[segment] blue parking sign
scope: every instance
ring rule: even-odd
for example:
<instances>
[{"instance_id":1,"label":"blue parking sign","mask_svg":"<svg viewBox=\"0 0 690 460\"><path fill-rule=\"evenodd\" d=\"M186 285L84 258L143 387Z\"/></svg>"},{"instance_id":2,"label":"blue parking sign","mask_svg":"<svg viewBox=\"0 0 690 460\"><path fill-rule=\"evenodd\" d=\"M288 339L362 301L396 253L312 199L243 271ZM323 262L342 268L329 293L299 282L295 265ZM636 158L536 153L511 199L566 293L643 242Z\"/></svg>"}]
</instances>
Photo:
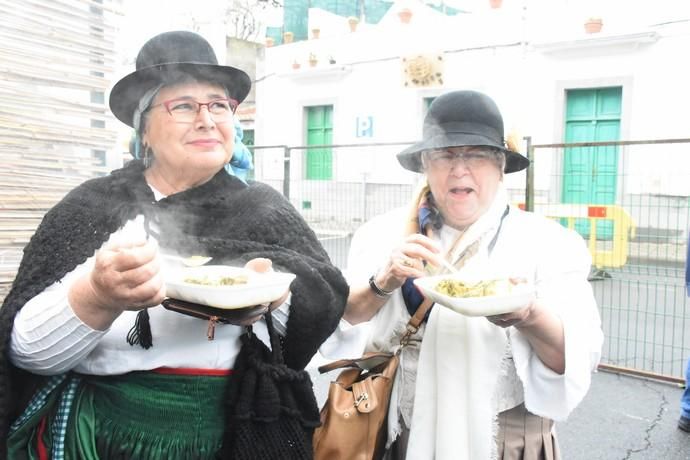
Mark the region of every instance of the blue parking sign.
<instances>
[{"instance_id":1,"label":"blue parking sign","mask_svg":"<svg viewBox=\"0 0 690 460\"><path fill-rule=\"evenodd\" d=\"M358 116L356 120L356 137L360 138L361 137L373 137L373 116Z\"/></svg>"}]
</instances>

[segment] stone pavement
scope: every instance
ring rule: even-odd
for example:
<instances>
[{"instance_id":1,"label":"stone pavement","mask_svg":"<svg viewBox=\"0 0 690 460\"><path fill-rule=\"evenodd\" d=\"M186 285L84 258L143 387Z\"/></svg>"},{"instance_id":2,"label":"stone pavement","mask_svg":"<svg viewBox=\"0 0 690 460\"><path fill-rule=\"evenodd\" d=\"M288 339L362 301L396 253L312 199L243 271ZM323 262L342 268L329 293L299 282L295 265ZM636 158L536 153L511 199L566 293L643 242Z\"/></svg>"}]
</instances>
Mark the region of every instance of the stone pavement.
<instances>
[{"instance_id":1,"label":"stone pavement","mask_svg":"<svg viewBox=\"0 0 690 460\"><path fill-rule=\"evenodd\" d=\"M557 432L563 460L690 460L690 434L677 429L682 389L676 385L600 371L593 375L592 387L582 403L575 410L566 422L557 424Z\"/></svg>"}]
</instances>

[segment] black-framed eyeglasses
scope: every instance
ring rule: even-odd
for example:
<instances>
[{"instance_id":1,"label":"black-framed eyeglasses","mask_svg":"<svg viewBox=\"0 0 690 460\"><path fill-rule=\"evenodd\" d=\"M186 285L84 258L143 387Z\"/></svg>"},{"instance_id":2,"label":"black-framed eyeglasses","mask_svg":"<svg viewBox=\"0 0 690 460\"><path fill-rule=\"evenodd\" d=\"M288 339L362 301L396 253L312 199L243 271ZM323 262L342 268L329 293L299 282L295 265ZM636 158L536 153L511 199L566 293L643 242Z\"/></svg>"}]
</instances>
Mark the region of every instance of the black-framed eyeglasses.
<instances>
[{"instance_id":1,"label":"black-framed eyeglasses","mask_svg":"<svg viewBox=\"0 0 690 460\"><path fill-rule=\"evenodd\" d=\"M226 98L219 98L203 103L187 98L180 98L161 102L161 103L150 107L164 106L167 111L176 122L183 123L193 123L196 119L200 111L202 106L206 107L213 121L219 123L231 121L238 105L237 100Z\"/></svg>"}]
</instances>

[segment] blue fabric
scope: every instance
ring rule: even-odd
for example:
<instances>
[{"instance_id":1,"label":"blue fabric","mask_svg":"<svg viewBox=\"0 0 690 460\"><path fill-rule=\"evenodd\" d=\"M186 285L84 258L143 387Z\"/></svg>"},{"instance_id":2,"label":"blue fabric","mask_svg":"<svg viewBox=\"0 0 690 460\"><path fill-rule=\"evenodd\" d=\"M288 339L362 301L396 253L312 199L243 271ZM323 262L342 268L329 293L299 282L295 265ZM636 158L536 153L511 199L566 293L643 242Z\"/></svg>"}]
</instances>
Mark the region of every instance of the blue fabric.
<instances>
[{"instance_id":1,"label":"blue fabric","mask_svg":"<svg viewBox=\"0 0 690 460\"><path fill-rule=\"evenodd\" d=\"M401 288L403 297L407 310L412 317L423 301L424 297L417 287L413 284L414 278L407 278ZM424 201L418 209L418 223L420 229L425 229L430 222L432 212ZM431 307L425 317L425 322L431 311Z\"/></svg>"},{"instance_id":2,"label":"blue fabric","mask_svg":"<svg viewBox=\"0 0 690 460\"><path fill-rule=\"evenodd\" d=\"M432 214L431 210L425 202L424 202L418 211L418 224L420 229L425 229L431 223L430 221Z\"/></svg>"},{"instance_id":3,"label":"blue fabric","mask_svg":"<svg viewBox=\"0 0 690 460\"><path fill-rule=\"evenodd\" d=\"M247 176L249 172L253 167L252 160L252 155L249 149L242 143L243 135L243 130L239 121L240 120L234 119L234 128L235 132L233 154L231 161L225 168L228 173L237 177L246 183Z\"/></svg>"},{"instance_id":4,"label":"blue fabric","mask_svg":"<svg viewBox=\"0 0 690 460\"><path fill-rule=\"evenodd\" d=\"M686 381L685 388L681 400L681 416L688 418L690 418L690 358L686 365L686 370L685 377Z\"/></svg>"},{"instance_id":5,"label":"blue fabric","mask_svg":"<svg viewBox=\"0 0 690 460\"><path fill-rule=\"evenodd\" d=\"M414 314L424 300L424 297L416 286L413 284L414 278L407 278L401 288L403 297L406 307L406 308L410 315L414 315Z\"/></svg>"}]
</instances>

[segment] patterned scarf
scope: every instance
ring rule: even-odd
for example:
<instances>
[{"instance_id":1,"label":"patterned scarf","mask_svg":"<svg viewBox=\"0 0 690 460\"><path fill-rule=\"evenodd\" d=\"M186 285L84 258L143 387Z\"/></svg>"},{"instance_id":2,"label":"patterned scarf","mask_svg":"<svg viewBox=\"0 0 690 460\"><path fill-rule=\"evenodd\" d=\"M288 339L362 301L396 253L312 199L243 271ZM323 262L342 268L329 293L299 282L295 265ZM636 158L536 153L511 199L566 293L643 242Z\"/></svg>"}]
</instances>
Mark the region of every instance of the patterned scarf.
<instances>
[{"instance_id":1,"label":"patterned scarf","mask_svg":"<svg viewBox=\"0 0 690 460\"><path fill-rule=\"evenodd\" d=\"M433 238L435 228L440 230L439 219L439 213L434 204L428 184L424 181L413 202L405 234L420 233ZM423 295L413 283L414 278L407 278L401 288L406 308L410 315L414 314L424 300ZM478 252L484 235L481 236L468 245L451 263L458 269L462 267ZM497 229L488 247L490 254L495 244L504 219L510 210L507 205ZM463 231L448 251L447 255L452 256L466 232ZM433 305L425 317L425 322L433 308Z\"/></svg>"}]
</instances>

